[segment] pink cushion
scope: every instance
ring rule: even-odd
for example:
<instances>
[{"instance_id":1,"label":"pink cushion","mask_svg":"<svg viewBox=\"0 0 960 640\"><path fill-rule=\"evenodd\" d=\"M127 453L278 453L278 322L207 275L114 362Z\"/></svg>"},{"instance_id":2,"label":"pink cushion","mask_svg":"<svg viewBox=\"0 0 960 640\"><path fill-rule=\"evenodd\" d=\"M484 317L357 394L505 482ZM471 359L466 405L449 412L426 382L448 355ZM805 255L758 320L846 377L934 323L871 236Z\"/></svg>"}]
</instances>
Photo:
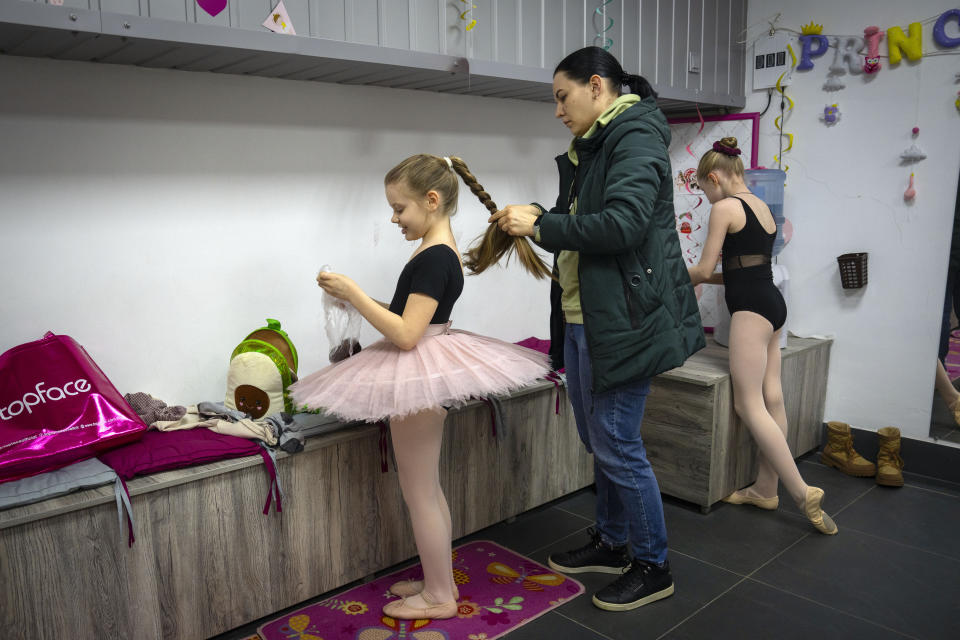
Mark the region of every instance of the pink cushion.
<instances>
[{"instance_id":1,"label":"pink cushion","mask_svg":"<svg viewBox=\"0 0 960 640\"><path fill-rule=\"evenodd\" d=\"M515 343L515 344L543 353L549 353L551 342L549 339L541 339L534 337L530 337Z\"/></svg>"},{"instance_id":2,"label":"pink cushion","mask_svg":"<svg viewBox=\"0 0 960 640\"><path fill-rule=\"evenodd\" d=\"M111 450L100 455L99 459L125 480L140 475L201 464L221 460L261 454L262 448L254 441L230 435L220 434L205 428L191 429L165 432L152 429L145 432L140 440Z\"/></svg>"}]
</instances>

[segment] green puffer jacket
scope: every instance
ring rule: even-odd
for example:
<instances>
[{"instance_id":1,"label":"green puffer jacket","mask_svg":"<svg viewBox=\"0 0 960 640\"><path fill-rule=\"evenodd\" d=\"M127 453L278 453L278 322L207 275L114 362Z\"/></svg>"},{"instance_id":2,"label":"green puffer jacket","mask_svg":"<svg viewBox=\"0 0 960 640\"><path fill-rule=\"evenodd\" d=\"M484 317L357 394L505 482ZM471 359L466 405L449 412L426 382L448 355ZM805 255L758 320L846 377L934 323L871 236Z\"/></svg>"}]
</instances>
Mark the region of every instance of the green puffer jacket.
<instances>
[{"instance_id":1,"label":"green puffer jacket","mask_svg":"<svg viewBox=\"0 0 960 640\"><path fill-rule=\"evenodd\" d=\"M553 208L540 220L540 246L558 255L561 250L579 251L580 300L592 368L594 393L601 393L682 365L687 357L705 346L698 306L681 252L675 221L672 174L668 151L670 133L665 116L650 96L627 109L591 137L574 141L579 163L576 167L565 153L556 158L560 177L560 194ZM562 322L551 322L551 345L563 344ZM559 319L559 286L555 281L551 292L552 318ZM567 215L574 194L577 200L577 215ZM556 366L561 350L551 353Z\"/></svg>"}]
</instances>

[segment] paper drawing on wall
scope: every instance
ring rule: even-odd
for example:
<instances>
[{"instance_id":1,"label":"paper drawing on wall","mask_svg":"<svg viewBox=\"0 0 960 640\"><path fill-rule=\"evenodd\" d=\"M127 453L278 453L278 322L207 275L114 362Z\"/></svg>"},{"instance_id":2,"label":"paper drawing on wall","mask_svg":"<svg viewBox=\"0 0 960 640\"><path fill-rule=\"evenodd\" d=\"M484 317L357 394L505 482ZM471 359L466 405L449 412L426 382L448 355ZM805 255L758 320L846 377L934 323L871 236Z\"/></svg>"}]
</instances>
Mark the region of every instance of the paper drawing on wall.
<instances>
[{"instance_id":1,"label":"paper drawing on wall","mask_svg":"<svg viewBox=\"0 0 960 640\"><path fill-rule=\"evenodd\" d=\"M675 181L675 183L678 188L685 189L687 193L693 193L693 189L699 190L699 186L697 182L696 173L696 168L687 168L689 169L679 171Z\"/></svg>"},{"instance_id":2,"label":"paper drawing on wall","mask_svg":"<svg viewBox=\"0 0 960 640\"><path fill-rule=\"evenodd\" d=\"M274 7L274 8L262 24L268 29L277 33L296 35L294 27L282 0Z\"/></svg>"}]
</instances>

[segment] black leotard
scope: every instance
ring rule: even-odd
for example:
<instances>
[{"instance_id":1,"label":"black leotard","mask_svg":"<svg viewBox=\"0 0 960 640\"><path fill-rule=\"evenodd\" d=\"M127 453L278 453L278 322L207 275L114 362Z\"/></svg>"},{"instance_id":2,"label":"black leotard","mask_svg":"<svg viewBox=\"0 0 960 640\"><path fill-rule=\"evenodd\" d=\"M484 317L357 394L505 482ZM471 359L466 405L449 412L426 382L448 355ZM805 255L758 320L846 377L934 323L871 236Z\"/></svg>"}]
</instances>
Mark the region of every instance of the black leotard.
<instances>
[{"instance_id":1,"label":"black leotard","mask_svg":"<svg viewBox=\"0 0 960 640\"><path fill-rule=\"evenodd\" d=\"M464 282L463 271L456 253L449 245L437 244L426 248L407 262L399 277L389 310L402 316L409 294L414 293L422 293L438 301L438 306L430 324L444 323L449 320L454 304L462 292Z\"/></svg>"},{"instance_id":2,"label":"black leotard","mask_svg":"<svg viewBox=\"0 0 960 640\"><path fill-rule=\"evenodd\" d=\"M723 279L725 287L725 300L731 316L737 311L751 311L764 317L772 324L774 331L779 330L785 323L787 312L785 301L773 281L770 263L776 233L767 233L750 207L742 198L735 198L743 204L747 222L741 231L726 234L722 248L723 260Z\"/></svg>"}]
</instances>

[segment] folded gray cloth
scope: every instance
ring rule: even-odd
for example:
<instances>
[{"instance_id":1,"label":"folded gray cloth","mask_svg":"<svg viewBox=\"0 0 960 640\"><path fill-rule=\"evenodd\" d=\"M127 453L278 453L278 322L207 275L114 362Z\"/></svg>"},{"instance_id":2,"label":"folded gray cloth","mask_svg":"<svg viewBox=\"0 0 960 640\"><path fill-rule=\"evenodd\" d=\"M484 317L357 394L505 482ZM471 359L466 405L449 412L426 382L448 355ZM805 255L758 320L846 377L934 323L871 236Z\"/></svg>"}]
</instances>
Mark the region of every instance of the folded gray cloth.
<instances>
[{"instance_id":1,"label":"folded gray cloth","mask_svg":"<svg viewBox=\"0 0 960 640\"><path fill-rule=\"evenodd\" d=\"M131 407L143 420L148 425L158 421L176 421L183 417L188 410L183 406L169 406L164 402L145 392L135 392L124 395L125 399Z\"/></svg>"},{"instance_id":2,"label":"folded gray cloth","mask_svg":"<svg viewBox=\"0 0 960 640\"><path fill-rule=\"evenodd\" d=\"M241 411L228 408L226 404L208 401L198 403L197 407L197 411L199 415L205 418L219 418L227 421L234 422L251 417L246 413Z\"/></svg>"}]
</instances>

